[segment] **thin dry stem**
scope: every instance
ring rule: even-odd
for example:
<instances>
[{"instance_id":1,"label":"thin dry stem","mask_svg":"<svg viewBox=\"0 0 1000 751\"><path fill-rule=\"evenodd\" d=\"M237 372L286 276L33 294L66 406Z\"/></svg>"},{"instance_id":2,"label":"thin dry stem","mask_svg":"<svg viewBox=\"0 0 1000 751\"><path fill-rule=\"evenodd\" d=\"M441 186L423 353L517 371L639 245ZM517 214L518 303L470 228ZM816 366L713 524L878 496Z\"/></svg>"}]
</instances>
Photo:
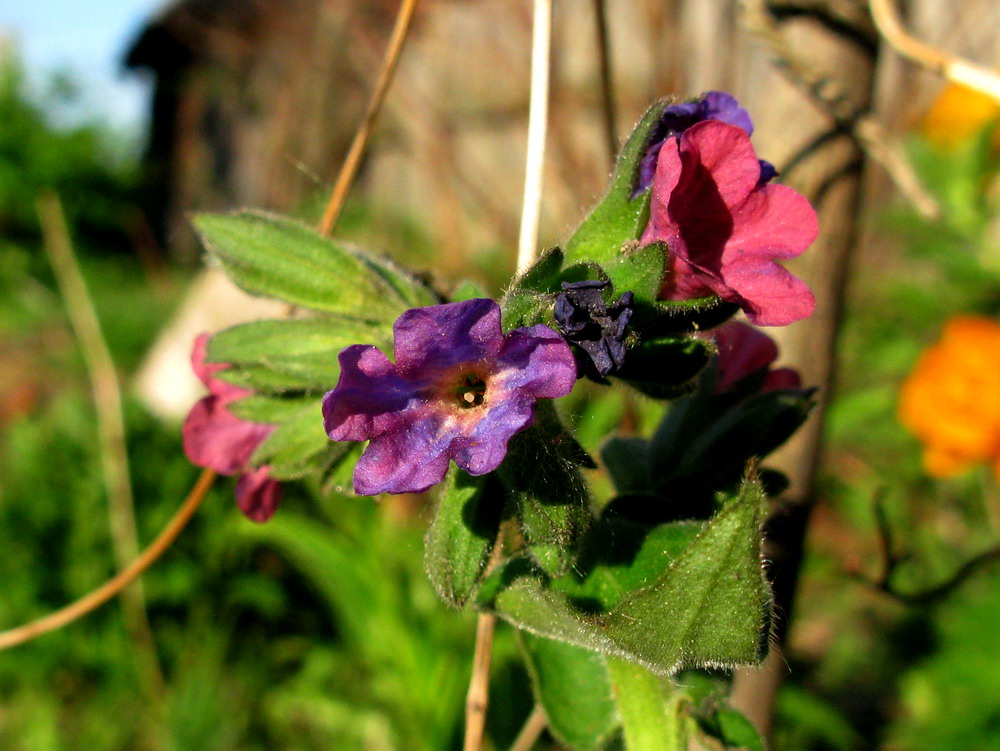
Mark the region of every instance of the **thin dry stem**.
<instances>
[{"instance_id":1,"label":"thin dry stem","mask_svg":"<svg viewBox=\"0 0 1000 751\"><path fill-rule=\"evenodd\" d=\"M928 44L909 34L904 28L893 0L869 0L870 10L876 26L881 35L899 54L923 67L936 73L955 83L978 91L1000 102L1000 75L990 69Z\"/></svg>"},{"instance_id":2,"label":"thin dry stem","mask_svg":"<svg viewBox=\"0 0 1000 751\"><path fill-rule=\"evenodd\" d=\"M525 271L534 261L538 240L545 145L548 121L552 8L552 0L535 0L534 5L528 135L525 179L517 261L518 273Z\"/></svg>"},{"instance_id":3,"label":"thin dry stem","mask_svg":"<svg viewBox=\"0 0 1000 751\"><path fill-rule=\"evenodd\" d=\"M748 29L766 42L771 49L775 64L789 80L820 106L837 125L851 134L860 148L874 161L881 165L901 193L925 219L934 220L942 213L939 204L923 186L898 139L870 115L855 108L850 99L826 73L815 70L805 62L784 38L764 0L740 0L744 10L744 21Z\"/></svg>"},{"instance_id":4,"label":"thin dry stem","mask_svg":"<svg viewBox=\"0 0 1000 751\"><path fill-rule=\"evenodd\" d=\"M610 162L613 166L618 152L619 145L616 126L617 116L613 82L609 33L605 0L593 0L595 19L597 31L597 41L603 110Z\"/></svg>"},{"instance_id":5,"label":"thin dry stem","mask_svg":"<svg viewBox=\"0 0 1000 751\"><path fill-rule=\"evenodd\" d=\"M489 694L489 676L496 617L490 613L482 613L478 615L472 675L466 699L466 722L463 751L480 751L484 733Z\"/></svg>"},{"instance_id":6,"label":"thin dry stem","mask_svg":"<svg viewBox=\"0 0 1000 751\"><path fill-rule=\"evenodd\" d=\"M547 726L547 717L541 704L536 703L531 714L530 714L510 749L510 751L531 751L541 734Z\"/></svg>"},{"instance_id":7,"label":"thin dry stem","mask_svg":"<svg viewBox=\"0 0 1000 751\"><path fill-rule=\"evenodd\" d=\"M44 240L43 244L65 304L70 322L79 342L90 382L96 413L101 464L108 497L109 517L113 551L118 570L124 569L139 553L132 487L128 462L120 383L84 278L75 257L61 202L54 193L45 193L36 203ZM162 690L164 683L147 614L141 583L136 582L122 591L122 605L126 628L132 640L139 648L136 653L148 689L155 694Z\"/></svg>"},{"instance_id":8,"label":"thin dry stem","mask_svg":"<svg viewBox=\"0 0 1000 751\"><path fill-rule=\"evenodd\" d=\"M37 620L0 633L0 650L15 646L57 629L91 612L111 599L133 582L144 572L169 548L203 501L216 476L214 471L205 468L181 506L154 541L134 560L115 576L96 589L72 603Z\"/></svg>"},{"instance_id":9,"label":"thin dry stem","mask_svg":"<svg viewBox=\"0 0 1000 751\"><path fill-rule=\"evenodd\" d=\"M355 178L394 76L398 62L410 29L413 16L419 0L403 0L390 39L364 119L354 137L337 178L318 228L321 235L327 236L331 234L339 218L348 194Z\"/></svg>"}]
</instances>

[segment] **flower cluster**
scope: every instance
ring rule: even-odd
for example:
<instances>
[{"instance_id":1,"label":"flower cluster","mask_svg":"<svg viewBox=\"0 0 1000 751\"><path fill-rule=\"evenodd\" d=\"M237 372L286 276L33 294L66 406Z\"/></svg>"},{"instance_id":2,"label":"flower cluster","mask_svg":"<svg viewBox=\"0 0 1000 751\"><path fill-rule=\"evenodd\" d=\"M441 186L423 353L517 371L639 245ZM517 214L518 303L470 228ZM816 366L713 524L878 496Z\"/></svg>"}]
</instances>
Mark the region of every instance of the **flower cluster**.
<instances>
[{"instance_id":1,"label":"flower cluster","mask_svg":"<svg viewBox=\"0 0 1000 751\"><path fill-rule=\"evenodd\" d=\"M991 463L995 473L1000 479L1000 324L988 318L977 316L956 316L947 321L940 341L925 351L902 386L899 408L900 421L923 443L923 463L928 475L945 478L955 475L978 463Z\"/></svg>"},{"instance_id":2,"label":"flower cluster","mask_svg":"<svg viewBox=\"0 0 1000 751\"><path fill-rule=\"evenodd\" d=\"M668 265L660 294L661 299L681 300L715 296L740 306L753 324L765 326L785 325L812 315L816 300L807 286L777 262L800 255L818 234L816 214L804 197L786 186L768 184L774 169L759 160L749 140L749 117L732 102L722 113L725 118L701 119L666 138L656 151L649 222L641 238L641 243L664 242L668 249Z\"/></svg>"},{"instance_id":3,"label":"flower cluster","mask_svg":"<svg viewBox=\"0 0 1000 751\"><path fill-rule=\"evenodd\" d=\"M358 494L422 492L442 480L451 460L474 476L494 471L504 458L511 436L533 424L535 399L562 397L571 391L577 376L573 354L563 337L543 324L502 334L500 306L487 298L407 310L394 323L394 363L373 345L353 345L340 352L341 373L337 386L322 399L326 432L335 441L370 441L354 470L353 485Z\"/></svg>"},{"instance_id":4,"label":"flower cluster","mask_svg":"<svg viewBox=\"0 0 1000 751\"><path fill-rule=\"evenodd\" d=\"M228 405L251 394L250 390L238 387L215 377L216 373L229 367L224 363L207 363L205 358L208 335L204 334L196 339L192 354L192 367L209 391L209 395L197 402L188 414L182 429L184 453L194 465L212 469L221 475L240 475L236 489L237 505L248 518L256 522L268 521L281 503L281 485L270 477L268 466L254 468L248 464L257 447L272 433L273 426L240 419L229 411Z\"/></svg>"}]
</instances>

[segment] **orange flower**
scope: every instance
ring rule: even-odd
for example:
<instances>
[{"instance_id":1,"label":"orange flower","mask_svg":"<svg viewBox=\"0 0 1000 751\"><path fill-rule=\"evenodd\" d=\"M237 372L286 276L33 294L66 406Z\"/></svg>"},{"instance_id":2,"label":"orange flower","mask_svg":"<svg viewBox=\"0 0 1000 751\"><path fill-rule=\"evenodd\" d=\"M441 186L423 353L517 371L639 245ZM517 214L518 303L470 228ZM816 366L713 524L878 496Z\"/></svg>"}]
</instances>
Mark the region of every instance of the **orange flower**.
<instances>
[{"instance_id":1,"label":"orange flower","mask_svg":"<svg viewBox=\"0 0 1000 751\"><path fill-rule=\"evenodd\" d=\"M990 462L996 475L1000 479L1000 324L988 318L976 316L955 316L946 323L941 340L925 351L902 387L899 411L900 420L924 444L923 461L926 472L935 477L951 477L979 462Z\"/></svg>"},{"instance_id":2,"label":"orange flower","mask_svg":"<svg viewBox=\"0 0 1000 751\"><path fill-rule=\"evenodd\" d=\"M1000 123L1000 103L988 95L958 84L947 84L938 96L919 124L919 130L927 139L941 148L952 149L975 135L991 123L996 126ZM1000 127L994 127L993 134L993 143L1000 147Z\"/></svg>"}]
</instances>

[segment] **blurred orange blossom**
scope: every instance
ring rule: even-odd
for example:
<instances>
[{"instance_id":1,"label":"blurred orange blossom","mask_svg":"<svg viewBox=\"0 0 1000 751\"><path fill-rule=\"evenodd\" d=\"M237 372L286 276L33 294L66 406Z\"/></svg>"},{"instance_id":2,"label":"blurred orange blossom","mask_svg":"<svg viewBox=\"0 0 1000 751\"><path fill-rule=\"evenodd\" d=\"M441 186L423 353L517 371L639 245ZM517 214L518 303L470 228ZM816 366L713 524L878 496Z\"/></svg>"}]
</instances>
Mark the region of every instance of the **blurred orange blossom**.
<instances>
[{"instance_id":1,"label":"blurred orange blossom","mask_svg":"<svg viewBox=\"0 0 1000 751\"><path fill-rule=\"evenodd\" d=\"M941 148L952 149L971 138L992 123L994 127L992 131L994 145L1000 148L1000 102L985 94L958 84L950 83L940 93L919 123L919 130L927 139Z\"/></svg>"},{"instance_id":2,"label":"blurred orange blossom","mask_svg":"<svg viewBox=\"0 0 1000 751\"><path fill-rule=\"evenodd\" d=\"M991 462L995 474L1000 478L1000 323L982 316L954 316L946 322L941 340L925 351L902 386L899 410L900 421L923 443L923 463L928 475L941 478L953 476L979 462Z\"/></svg>"}]
</instances>

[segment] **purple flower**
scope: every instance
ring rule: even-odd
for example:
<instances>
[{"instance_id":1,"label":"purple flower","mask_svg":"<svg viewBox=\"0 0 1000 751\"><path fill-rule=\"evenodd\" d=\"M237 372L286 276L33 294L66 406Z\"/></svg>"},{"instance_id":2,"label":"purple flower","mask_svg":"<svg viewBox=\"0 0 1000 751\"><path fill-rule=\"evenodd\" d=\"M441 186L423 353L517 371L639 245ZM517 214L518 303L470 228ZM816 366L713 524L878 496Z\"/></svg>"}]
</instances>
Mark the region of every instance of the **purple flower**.
<instances>
[{"instance_id":1,"label":"purple flower","mask_svg":"<svg viewBox=\"0 0 1000 751\"><path fill-rule=\"evenodd\" d=\"M557 332L542 324L502 334L500 306L488 298L412 309L403 313L394 324L394 363L373 345L350 345L339 354L341 373L337 386L323 398L325 429L333 441L370 441L354 470L353 483L357 494L423 492L443 479L451 460L472 475L482 475L497 468L505 456L510 437L533 424L535 399L562 397L570 392L576 379L576 367L570 347Z\"/></svg>"},{"instance_id":2,"label":"purple flower","mask_svg":"<svg viewBox=\"0 0 1000 751\"><path fill-rule=\"evenodd\" d=\"M224 363L207 363L205 359L208 333L196 338L192 354L192 367L209 391L209 395L197 402L187 416L182 431L184 453L194 465L212 469L221 475L240 475L236 489L237 505L248 518L256 522L266 522L275 512L281 501L281 485L270 477L268 467L250 467L249 462L255 450L273 431L273 426L240 419L229 411L228 404L254 393L214 377L215 373L230 366Z\"/></svg>"},{"instance_id":3,"label":"purple flower","mask_svg":"<svg viewBox=\"0 0 1000 751\"><path fill-rule=\"evenodd\" d=\"M801 378L795 370L789 368L771 369L770 367L779 355L776 343L764 333L740 321L729 321L710 333L716 341L718 348L715 393L720 394L733 391L747 378L764 375L757 393L776 390L801 388Z\"/></svg>"},{"instance_id":4,"label":"purple flower","mask_svg":"<svg viewBox=\"0 0 1000 751\"><path fill-rule=\"evenodd\" d=\"M608 306L605 302L601 291L610 285L608 281L589 280L575 283L562 283L562 291L556 297L554 317L566 339L580 347L587 356L583 368L602 378L621 368L627 351L624 342L626 330L633 311L633 292L625 292L616 303Z\"/></svg>"},{"instance_id":5,"label":"purple flower","mask_svg":"<svg viewBox=\"0 0 1000 751\"><path fill-rule=\"evenodd\" d=\"M668 246L667 267L660 293L660 299L685 300L715 295L740 306L754 325L769 326L785 325L811 315L816 302L809 288L777 262L800 255L819 233L816 215L806 198L785 185L760 185L760 166L745 130L719 121L703 121L668 139L660 151L652 191L649 222L642 236L642 244L661 241Z\"/></svg>"},{"instance_id":6,"label":"purple flower","mask_svg":"<svg viewBox=\"0 0 1000 751\"><path fill-rule=\"evenodd\" d=\"M712 91L695 100L667 106L650 135L650 145L640 164L640 177L633 195L638 195L653 182L659 152L666 138L678 135L697 123L707 120L718 120L741 128L750 136L753 132L753 124L747 111L740 107L734 96L724 92ZM776 169L769 163L763 160L759 160L761 172L759 178L761 184L766 183L777 175Z\"/></svg>"}]
</instances>

